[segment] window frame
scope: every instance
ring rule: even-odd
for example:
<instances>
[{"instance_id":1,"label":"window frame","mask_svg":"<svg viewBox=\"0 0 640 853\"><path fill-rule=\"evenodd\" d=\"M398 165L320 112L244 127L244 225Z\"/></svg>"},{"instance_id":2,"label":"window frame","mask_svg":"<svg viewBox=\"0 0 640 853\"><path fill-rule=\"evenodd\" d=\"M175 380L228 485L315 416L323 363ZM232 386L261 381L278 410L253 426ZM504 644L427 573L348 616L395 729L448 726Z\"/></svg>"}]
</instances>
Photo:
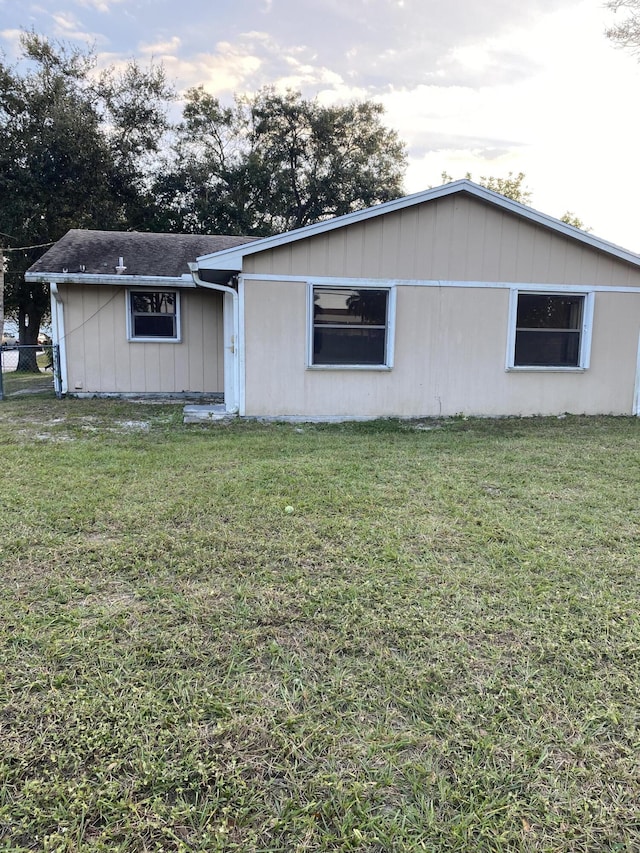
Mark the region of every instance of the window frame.
<instances>
[{"instance_id":1,"label":"window frame","mask_svg":"<svg viewBox=\"0 0 640 853\"><path fill-rule=\"evenodd\" d=\"M391 282L368 281L366 282L347 280L326 282L319 280L307 281L307 369L320 371L324 370L387 371L391 370L394 365L396 298L396 285ZM385 330L384 362L377 364L317 364L313 362L314 350L314 289L329 290L378 290L387 292L387 310Z\"/></svg>"},{"instance_id":2,"label":"window frame","mask_svg":"<svg viewBox=\"0 0 640 853\"><path fill-rule=\"evenodd\" d=\"M567 372L580 373L589 369L590 363L595 291L591 290L569 288L565 289L553 288L517 288L510 288L506 367L506 370L512 372ZM578 365L516 365L515 360L518 300L520 295L529 295L553 297L581 297L583 301L582 317L579 332L580 336Z\"/></svg>"},{"instance_id":3,"label":"window frame","mask_svg":"<svg viewBox=\"0 0 640 853\"><path fill-rule=\"evenodd\" d=\"M139 287L134 288L127 288L125 295L126 301L126 329L128 342L133 343L180 343L182 339L181 336L181 294L178 289L170 287L151 287L147 288ZM140 336L134 334L134 315L132 303L132 296L137 293L148 295L151 293L169 293L175 296L175 336Z\"/></svg>"}]
</instances>

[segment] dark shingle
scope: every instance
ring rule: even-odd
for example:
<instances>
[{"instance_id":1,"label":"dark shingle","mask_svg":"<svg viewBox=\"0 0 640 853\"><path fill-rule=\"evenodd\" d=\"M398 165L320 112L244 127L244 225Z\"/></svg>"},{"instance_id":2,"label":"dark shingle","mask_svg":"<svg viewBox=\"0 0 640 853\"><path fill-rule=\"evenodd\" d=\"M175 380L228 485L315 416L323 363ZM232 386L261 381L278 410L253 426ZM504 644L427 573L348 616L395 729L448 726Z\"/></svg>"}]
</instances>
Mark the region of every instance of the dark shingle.
<instances>
[{"instance_id":1,"label":"dark shingle","mask_svg":"<svg viewBox=\"0 0 640 853\"><path fill-rule=\"evenodd\" d=\"M114 275L121 256L124 262L124 275L158 276L177 277L189 273L188 261L194 261L199 256L230 248L252 241L252 237L105 231L94 231L75 229L68 232L35 263L29 269L28 273L78 273Z\"/></svg>"}]
</instances>

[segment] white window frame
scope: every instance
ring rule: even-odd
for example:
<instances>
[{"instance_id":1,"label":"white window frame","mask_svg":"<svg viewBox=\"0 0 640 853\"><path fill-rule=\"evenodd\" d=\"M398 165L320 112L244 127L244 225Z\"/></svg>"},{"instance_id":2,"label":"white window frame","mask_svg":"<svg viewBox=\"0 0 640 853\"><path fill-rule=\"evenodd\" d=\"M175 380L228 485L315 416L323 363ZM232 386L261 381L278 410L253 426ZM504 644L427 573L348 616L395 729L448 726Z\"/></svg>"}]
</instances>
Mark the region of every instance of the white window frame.
<instances>
[{"instance_id":1,"label":"white window frame","mask_svg":"<svg viewBox=\"0 0 640 853\"><path fill-rule=\"evenodd\" d=\"M128 342L133 343L177 343L181 342L181 294L178 289L169 287L152 287L148 288L140 287L132 287L125 290L126 306L126 329ZM171 337L159 336L135 336L133 333L133 319L132 312L131 295L135 293L151 293L153 292L171 293L175 296L175 300L176 335Z\"/></svg>"},{"instance_id":2,"label":"white window frame","mask_svg":"<svg viewBox=\"0 0 640 853\"><path fill-rule=\"evenodd\" d=\"M314 370L351 370L388 371L392 369L394 364L396 309L396 287L394 283L386 281L371 281L355 283L351 280L343 282L337 281L325 282L327 281L307 281L307 369ZM383 364L315 364L313 360L314 338L314 288L326 290L335 289L349 289L362 290L367 289L388 291L387 312L385 331L385 359Z\"/></svg>"},{"instance_id":3,"label":"white window frame","mask_svg":"<svg viewBox=\"0 0 640 853\"><path fill-rule=\"evenodd\" d=\"M577 290L573 288L510 288L507 346L506 371L519 372L583 372L590 367L590 361L594 305L595 292L591 290ZM550 296L579 296L584 298L580 336L580 346L578 364L569 366L555 365L515 365L516 330L518 299L520 294L526 294Z\"/></svg>"}]
</instances>

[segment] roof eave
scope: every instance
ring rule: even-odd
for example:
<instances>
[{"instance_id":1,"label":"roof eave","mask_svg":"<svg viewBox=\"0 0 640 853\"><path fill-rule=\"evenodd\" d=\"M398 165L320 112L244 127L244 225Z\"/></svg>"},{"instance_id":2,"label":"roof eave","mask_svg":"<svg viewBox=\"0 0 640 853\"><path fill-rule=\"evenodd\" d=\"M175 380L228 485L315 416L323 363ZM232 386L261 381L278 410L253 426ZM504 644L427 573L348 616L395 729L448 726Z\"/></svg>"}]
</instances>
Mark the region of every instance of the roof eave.
<instances>
[{"instance_id":1,"label":"roof eave","mask_svg":"<svg viewBox=\"0 0 640 853\"><path fill-rule=\"evenodd\" d=\"M192 278L188 273L179 277L171 276L113 275L74 273L25 272L25 280L38 283L72 284L130 286L128 285L149 286L156 286L160 285L185 288L196 288Z\"/></svg>"}]
</instances>

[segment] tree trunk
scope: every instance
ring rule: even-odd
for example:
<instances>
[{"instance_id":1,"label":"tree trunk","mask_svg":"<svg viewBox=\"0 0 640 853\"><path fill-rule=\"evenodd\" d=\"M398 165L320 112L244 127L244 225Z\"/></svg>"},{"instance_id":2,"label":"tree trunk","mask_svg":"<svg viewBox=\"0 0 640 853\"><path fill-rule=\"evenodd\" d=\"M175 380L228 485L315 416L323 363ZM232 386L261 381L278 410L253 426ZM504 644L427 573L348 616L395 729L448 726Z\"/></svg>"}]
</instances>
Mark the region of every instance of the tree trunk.
<instances>
[{"instance_id":1,"label":"tree trunk","mask_svg":"<svg viewBox=\"0 0 640 853\"><path fill-rule=\"evenodd\" d=\"M17 367L17 371L22 372L39 373L40 371L36 360L38 337L40 326L41 316L34 313L28 314L20 307L18 319L19 333L19 342L20 346Z\"/></svg>"}]
</instances>

